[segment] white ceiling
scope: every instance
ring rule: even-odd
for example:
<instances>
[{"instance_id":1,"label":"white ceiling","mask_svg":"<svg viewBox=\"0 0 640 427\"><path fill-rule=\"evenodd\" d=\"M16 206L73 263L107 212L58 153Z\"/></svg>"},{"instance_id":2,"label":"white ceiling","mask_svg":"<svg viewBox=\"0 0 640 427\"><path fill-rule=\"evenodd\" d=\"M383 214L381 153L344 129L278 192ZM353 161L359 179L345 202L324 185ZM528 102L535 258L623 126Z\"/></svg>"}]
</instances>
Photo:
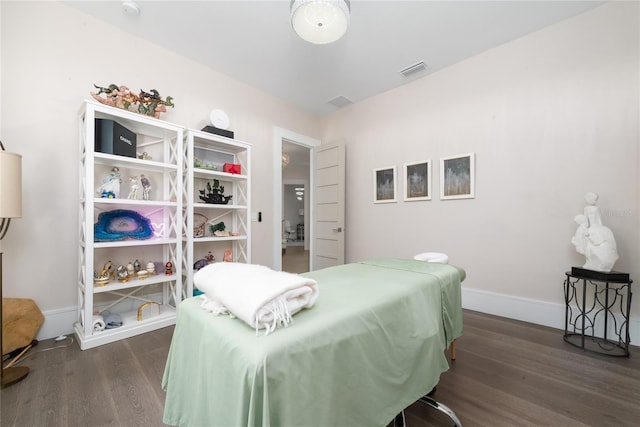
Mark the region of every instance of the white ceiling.
<instances>
[{"instance_id":1,"label":"white ceiling","mask_svg":"<svg viewBox=\"0 0 640 427\"><path fill-rule=\"evenodd\" d=\"M291 103L309 112L320 115L337 110L329 101L341 96L353 102L357 102L438 70L509 41L600 5L604 1L541 1L383 1L351 0L351 26L342 39L330 45L314 45L297 38L289 22L289 0L269 1L152 1L136 0L141 13L137 16L125 13L119 0L106 1L70 1L65 3L138 36L142 37ZM398 71L423 60L429 68L406 79Z\"/></svg>"}]
</instances>

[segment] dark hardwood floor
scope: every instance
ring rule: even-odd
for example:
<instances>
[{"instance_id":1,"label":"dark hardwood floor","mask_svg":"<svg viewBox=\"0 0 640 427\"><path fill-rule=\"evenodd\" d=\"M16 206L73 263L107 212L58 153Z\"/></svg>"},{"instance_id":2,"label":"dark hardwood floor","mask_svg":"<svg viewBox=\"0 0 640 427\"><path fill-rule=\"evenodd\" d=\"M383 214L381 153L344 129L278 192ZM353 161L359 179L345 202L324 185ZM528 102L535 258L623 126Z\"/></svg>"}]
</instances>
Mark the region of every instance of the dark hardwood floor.
<instances>
[{"instance_id":1,"label":"dark hardwood floor","mask_svg":"<svg viewBox=\"0 0 640 427\"><path fill-rule=\"evenodd\" d=\"M457 360L451 363L451 369L442 375L434 398L454 411L464 426L640 426L640 348L633 346L630 358L610 357L584 352L562 341L562 331L469 311L464 312L464 335L457 342ZM1 391L1 426L162 426L164 395L160 385L173 328L167 328L82 352L76 344L51 351L35 352L66 343L48 340L36 346L24 364L32 369L25 380ZM406 427L452 426L451 422L442 414L417 402L406 410Z\"/></svg>"}]
</instances>

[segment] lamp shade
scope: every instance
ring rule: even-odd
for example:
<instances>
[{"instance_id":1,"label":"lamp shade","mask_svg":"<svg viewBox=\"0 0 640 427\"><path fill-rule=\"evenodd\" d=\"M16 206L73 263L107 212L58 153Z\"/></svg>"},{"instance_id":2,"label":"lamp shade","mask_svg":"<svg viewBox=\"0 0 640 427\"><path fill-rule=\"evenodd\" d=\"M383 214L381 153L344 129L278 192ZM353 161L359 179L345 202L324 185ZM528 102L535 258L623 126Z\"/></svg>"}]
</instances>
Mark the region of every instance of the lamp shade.
<instances>
[{"instance_id":1,"label":"lamp shade","mask_svg":"<svg viewBox=\"0 0 640 427\"><path fill-rule=\"evenodd\" d=\"M22 156L18 154L4 151L0 151L0 218L17 218L22 216L22 185L21 168Z\"/></svg>"},{"instance_id":2,"label":"lamp shade","mask_svg":"<svg viewBox=\"0 0 640 427\"><path fill-rule=\"evenodd\" d=\"M338 40L344 35L348 27L350 18L350 8L348 0L293 0L291 3L291 22L294 30L302 39L315 44L327 44Z\"/></svg>"}]
</instances>

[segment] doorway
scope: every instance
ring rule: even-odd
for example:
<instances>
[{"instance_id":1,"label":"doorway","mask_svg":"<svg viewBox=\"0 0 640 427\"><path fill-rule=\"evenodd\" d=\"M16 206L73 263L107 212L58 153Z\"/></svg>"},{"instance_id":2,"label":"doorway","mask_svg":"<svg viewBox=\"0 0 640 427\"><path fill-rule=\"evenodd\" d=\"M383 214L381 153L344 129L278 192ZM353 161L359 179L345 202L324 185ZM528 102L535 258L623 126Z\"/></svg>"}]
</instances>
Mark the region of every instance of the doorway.
<instances>
[{"instance_id":1,"label":"doorway","mask_svg":"<svg viewBox=\"0 0 640 427\"><path fill-rule=\"evenodd\" d=\"M285 143L282 150L284 154L290 157L290 165L283 165L282 175L283 179L282 202L283 221L282 252L282 271L293 273L302 273L310 271L309 241L307 235L309 228L308 220L309 204L309 164L310 148L296 146L292 147L293 144ZM294 162L297 163L294 168L290 168Z\"/></svg>"},{"instance_id":2,"label":"doorway","mask_svg":"<svg viewBox=\"0 0 640 427\"><path fill-rule=\"evenodd\" d=\"M274 135L274 235L274 269L296 273L312 271L313 247L313 209L313 148L320 145L320 141L279 128L275 128Z\"/></svg>"}]
</instances>

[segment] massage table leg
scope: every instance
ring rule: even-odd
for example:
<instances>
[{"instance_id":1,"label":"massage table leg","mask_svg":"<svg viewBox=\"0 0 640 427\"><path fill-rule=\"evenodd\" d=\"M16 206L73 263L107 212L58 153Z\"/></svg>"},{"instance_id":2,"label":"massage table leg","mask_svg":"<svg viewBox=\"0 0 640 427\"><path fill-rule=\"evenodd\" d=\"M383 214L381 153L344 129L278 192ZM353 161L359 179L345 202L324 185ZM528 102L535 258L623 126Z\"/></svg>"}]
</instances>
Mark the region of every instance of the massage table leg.
<instances>
[{"instance_id":1,"label":"massage table leg","mask_svg":"<svg viewBox=\"0 0 640 427\"><path fill-rule=\"evenodd\" d=\"M455 427L463 427L460 421L452 410L446 406L442 404L427 396L423 396L419 401L443 413L449 417L453 422Z\"/></svg>"},{"instance_id":2,"label":"massage table leg","mask_svg":"<svg viewBox=\"0 0 640 427\"><path fill-rule=\"evenodd\" d=\"M455 340L451 343L450 348L450 359L455 361L456 357Z\"/></svg>"},{"instance_id":3,"label":"massage table leg","mask_svg":"<svg viewBox=\"0 0 640 427\"><path fill-rule=\"evenodd\" d=\"M438 410L448 416L453 422L455 427L462 427L461 423L453 411L445 405L441 404L430 397L437 391L435 386L428 394L419 399L420 402L425 404L433 408ZM405 420L404 409L394 418L393 427L406 427Z\"/></svg>"},{"instance_id":4,"label":"massage table leg","mask_svg":"<svg viewBox=\"0 0 640 427\"><path fill-rule=\"evenodd\" d=\"M403 410L395 417L393 423L393 427L406 427L405 419L404 410Z\"/></svg>"}]
</instances>

